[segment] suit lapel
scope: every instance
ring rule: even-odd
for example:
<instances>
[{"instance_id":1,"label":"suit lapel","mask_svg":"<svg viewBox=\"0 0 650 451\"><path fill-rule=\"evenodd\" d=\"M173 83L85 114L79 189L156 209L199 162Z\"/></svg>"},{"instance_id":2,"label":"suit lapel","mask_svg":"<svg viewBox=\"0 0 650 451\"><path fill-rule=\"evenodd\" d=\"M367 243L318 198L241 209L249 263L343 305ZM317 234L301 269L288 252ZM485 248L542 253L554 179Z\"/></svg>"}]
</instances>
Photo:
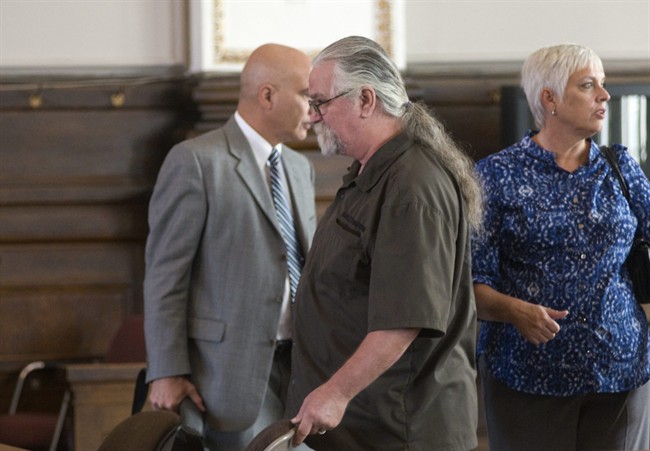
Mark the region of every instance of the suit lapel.
<instances>
[{"instance_id":1,"label":"suit lapel","mask_svg":"<svg viewBox=\"0 0 650 451\"><path fill-rule=\"evenodd\" d=\"M251 193L256 202L275 228L280 233L279 226L276 218L271 196L266 182L262 176L256 162L249 144L245 137L232 116L224 126L224 130L228 140L230 153L239 161L236 166L236 170L244 184Z\"/></svg>"}]
</instances>

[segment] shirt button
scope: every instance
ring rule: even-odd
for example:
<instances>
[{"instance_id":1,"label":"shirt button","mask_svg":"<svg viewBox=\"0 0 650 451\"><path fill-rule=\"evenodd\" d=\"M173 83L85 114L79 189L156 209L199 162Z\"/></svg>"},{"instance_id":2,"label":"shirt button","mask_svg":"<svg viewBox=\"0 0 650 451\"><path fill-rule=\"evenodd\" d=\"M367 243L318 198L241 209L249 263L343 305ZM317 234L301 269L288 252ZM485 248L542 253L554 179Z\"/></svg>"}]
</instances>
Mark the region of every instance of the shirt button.
<instances>
[{"instance_id":1,"label":"shirt button","mask_svg":"<svg viewBox=\"0 0 650 451\"><path fill-rule=\"evenodd\" d=\"M576 204L580 201L579 200L578 196L574 196L572 200L573 203Z\"/></svg>"},{"instance_id":2,"label":"shirt button","mask_svg":"<svg viewBox=\"0 0 650 451\"><path fill-rule=\"evenodd\" d=\"M585 254L581 254L580 257L581 260L585 260L587 257L587 255Z\"/></svg>"},{"instance_id":3,"label":"shirt button","mask_svg":"<svg viewBox=\"0 0 650 451\"><path fill-rule=\"evenodd\" d=\"M584 230L584 224L580 223L579 225L578 223L578 229L582 230L583 228Z\"/></svg>"}]
</instances>

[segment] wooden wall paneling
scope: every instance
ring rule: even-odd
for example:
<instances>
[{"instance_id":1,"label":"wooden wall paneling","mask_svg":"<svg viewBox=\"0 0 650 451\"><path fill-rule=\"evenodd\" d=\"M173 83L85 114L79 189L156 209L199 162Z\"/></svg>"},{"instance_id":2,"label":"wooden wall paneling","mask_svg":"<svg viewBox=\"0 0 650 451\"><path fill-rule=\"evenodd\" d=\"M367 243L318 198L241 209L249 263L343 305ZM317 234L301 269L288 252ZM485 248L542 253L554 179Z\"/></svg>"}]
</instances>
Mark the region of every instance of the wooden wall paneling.
<instances>
[{"instance_id":1,"label":"wooden wall paneling","mask_svg":"<svg viewBox=\"0 0 650 451\"><path fill-rule=\"evenodd\" d=\"M19 194L37 190L35 201L108 201L115 200L112 190L140 188L145 195L155 177L164 154L160 149L171 142L171 135L176 119L166 111L72 111L57 111L11 112L4 113L0 133L3 138L1 176L2 182L2 193L13 190L10 196L6 196L1 200L13 203L30 200L20 198ZM43 199L48 192L64 196ZM31 130L26 130L25 125L30 124ZM127 193L131 198L135 193Z\"/></svg>"},{"instance_id":2,"label":"wooden wall paneling","mask_svg":"<svg viewBox=\"0 0 650 451\"><path fill-rule=\"evenodd\" d=\"M103 357L112 336L127 315L142 312L142 282L144 274L144 244L147 233L147 204L160 165L169 149L186 136L196 117L190 98L192 79L146 79L135 77L128 80L24 80L0 81L0 255L0 368L4 377L26 362L35 359L90 359ZM40 103L32 108L29 101L36 91L40 96ZM113 96L120 93L117 104Z\"/></svg>"},{"instance_id":3,"label":"wooden wall paneling","mask_svg":"<svg viewBox=\"0 0 650 451\"><path fill-rule=\"evenodd\" d=\"M44 286L41 290L31 289L6 291L3 295L3 301L0 305L0 325L3 329L3 340L0 346L0 355L4 368L10 371L27 360L85 360L102 357L107 350L108 342L127 313L127 307L132 301L133 296L128 289L128 285L69 286L63 288Z\"/></svg>"},{"instance_id":4,"label":"wooden wall paneling","mask_svg":"<svg viewBox=\"0 0 650 451\"><path fill-rule=\"evenodd\" d=\"M502 85L517 84L517 76L507 73L498 73L494 74L480 73L466 74L441 72L443 73L432 73L407 74L405 78L411 99L424 101L453 137L468 153L473 159L477 160L501 149L500 89Z\"/></svg>"},{"instance_id":5,"label":"wooden wall paneling","mask_svg":"<svg viewBox=\"0 0 650 451\"><path fill-rule=\"evenodd\" d=\"M198 134L204 132L215 129L223 125L236 110L239 93L239 75L213 75L207 74L198 78L192 97L197 106L199 117L194 127L194 134Z\"/></svg>"},{"instance_id":6,"label":"wooden wall paneling","mask_svg":"<svg viewBox=\"0 0 650 451\"><path fill-rule=\"evenodd\" d=\"M476 161L492 153L501 149L501 126L500 109L497 105L476 106L462 106L446 106L434 107L434 112L457 143Z\"/></svg>"},{"instance_id":7,"label":"wooden wall paneling","mask_svg":"<svg viewBox=\"0 0 650 451\"><path fill-rule=\"evenodd\" d=\"M131 202L122 205L116 204L73 204L51 205L4 205L0 214L0 236L7 240L24 242L31 241L74 241L97 240L132 239L137 240L146 235L148 230L146 200L139 202Z\"/></svg>"},{"instance_id":8,"label":"wooden wall paneling","mask_svg":"<svg viewBox=\"0 0 650 451\"><path fill-rule=\"evenodd\" d=\"M4 368L15 368L27 361L39 359L85 359L102 357L107 349L110 339L126 316L140 310L143 248L141 244L128 242L90 242L24 243L0 244L1 269L0 274L0 329L2 333L0 344L0 362Z\"/></svg>"}]
</instances>

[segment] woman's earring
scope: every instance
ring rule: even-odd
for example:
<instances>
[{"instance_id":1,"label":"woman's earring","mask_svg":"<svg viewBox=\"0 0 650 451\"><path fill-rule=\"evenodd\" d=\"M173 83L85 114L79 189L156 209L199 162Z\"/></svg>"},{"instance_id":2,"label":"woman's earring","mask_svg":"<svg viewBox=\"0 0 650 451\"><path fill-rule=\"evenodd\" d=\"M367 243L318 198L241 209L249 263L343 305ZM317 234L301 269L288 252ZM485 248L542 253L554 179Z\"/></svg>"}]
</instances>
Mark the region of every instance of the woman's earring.
<instances>
[{"instance_id":1,"label":"woman's earring","mask_svg":"<svg viewBox=\"0 0 650 451\"><path fill-rule=\"evenodd\" d=\"M551 114L552 116L556 116L557 112L556 114L556 110L552 110Z\"/></svg>"}]
</instances>

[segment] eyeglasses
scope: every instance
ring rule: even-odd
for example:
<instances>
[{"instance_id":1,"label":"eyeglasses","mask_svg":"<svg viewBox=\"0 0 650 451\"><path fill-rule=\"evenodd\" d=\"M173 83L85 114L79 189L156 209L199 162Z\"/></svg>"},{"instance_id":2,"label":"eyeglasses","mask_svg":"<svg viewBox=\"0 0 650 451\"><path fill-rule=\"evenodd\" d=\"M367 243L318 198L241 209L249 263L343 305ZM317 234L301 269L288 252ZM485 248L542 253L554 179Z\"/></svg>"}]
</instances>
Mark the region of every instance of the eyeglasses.
<instances>
[{"instance_id":1,"label":"eyeglasses","mask_svg":"<svg viewBox=\"0 0 650 451\"><path fill-rule=\"evenodd\" d=\"M322 118L323 115L320 109L321 106L351 92L351 90L347 91L343 92L329 99L321 101L316 102L318 101L309 100L308 103L311 109L315 112Z\"/></svg>"}]
</instances>

